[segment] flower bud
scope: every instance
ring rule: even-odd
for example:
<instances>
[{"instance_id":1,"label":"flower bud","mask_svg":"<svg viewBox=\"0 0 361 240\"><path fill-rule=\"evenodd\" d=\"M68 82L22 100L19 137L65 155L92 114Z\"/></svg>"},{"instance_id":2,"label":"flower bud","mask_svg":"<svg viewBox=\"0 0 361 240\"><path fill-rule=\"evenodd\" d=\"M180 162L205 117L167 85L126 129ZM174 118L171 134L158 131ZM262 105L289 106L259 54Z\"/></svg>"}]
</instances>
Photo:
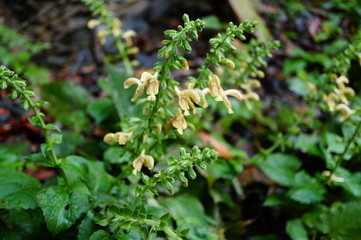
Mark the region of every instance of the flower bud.
<instances>
[{"instance_id":1,"label":"flower bud","mask_svg":"<svg viewBox=\"0 0 361 240\"><path fill-rule=\"evenodd\" d=\"M104 142L108 144L114 141L115 134L111 133L109 133L105 135L103 139Z\"/></svg>"},{"instance_id":2,"label":"flower bud","mask_svg":"<svg viewBox=\"0 0 361 240\"><path fill-rule=\"evenodd\" d=\"M196 174L192 167L189 167L188 169L188 173L191 179L195 179L196 178Z\"/></svg>"},{"instance_id":3,"label":"flower bud","mask_svg":"<svg viewBox=\"0 0 361 240\"><path fill-rule=\"evenodd\" d=\"M226 64L229 68L234 69L235 68L235 64L232 60L228 60L227 59Z\"/></svg>"}]
</instances>

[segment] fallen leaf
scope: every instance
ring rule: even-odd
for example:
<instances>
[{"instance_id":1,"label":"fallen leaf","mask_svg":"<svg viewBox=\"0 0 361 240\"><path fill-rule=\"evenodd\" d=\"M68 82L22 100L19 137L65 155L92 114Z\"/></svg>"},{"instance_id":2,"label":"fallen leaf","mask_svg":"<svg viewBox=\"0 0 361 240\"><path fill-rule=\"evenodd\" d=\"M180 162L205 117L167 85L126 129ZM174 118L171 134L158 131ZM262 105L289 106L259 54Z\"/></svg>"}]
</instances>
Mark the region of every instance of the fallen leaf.
<instances>
[{"instance_id":1,"label":"fallen leaf","mask_svg":"<svg viewBox=\"0 0 361 240\"><path fill-rule=\"evenodd\" d=\"M201 139L203 143L203 144L207 145L208 144L218 152L220 157L227 159L229 159L233 157L231 153L227 147L220 141L211 136L210 134L204 131L200 131L198 134L198 135Z\"/></svg>"}]
</instances>

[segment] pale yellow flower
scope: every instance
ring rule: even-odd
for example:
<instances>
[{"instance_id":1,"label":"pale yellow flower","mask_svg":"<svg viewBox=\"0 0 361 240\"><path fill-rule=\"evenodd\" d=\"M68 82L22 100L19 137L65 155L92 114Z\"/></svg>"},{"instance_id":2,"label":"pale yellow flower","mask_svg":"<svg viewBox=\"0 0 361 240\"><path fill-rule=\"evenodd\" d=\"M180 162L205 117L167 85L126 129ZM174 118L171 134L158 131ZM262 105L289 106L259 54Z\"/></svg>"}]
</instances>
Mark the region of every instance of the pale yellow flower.
<instances>
[{"instance_id":1,"label":"pale yellow flower","mask_svg":"<svg viewBox=\"0 0 361 240\"><path fill-rule=\"evenodd\" d=\"M228 60L227 59L226 64L229 68L234 69L235 68L235 64L232 60Z\"/></svg>"},{"instance_id":2,"label":"pale yellow flower","mask_svg":"<svg viewBox=\"0 0 361 240\"><path fill-rule=\"evenodd\" d=\"M123 38L126 42L128 46L132 46L133 42L132 43L132 38L136 36L136 32L133 30L129 30L125 31L122 37L123 37Z\"/></svg>"},{"instance_id":3,"label":"pale yellow flower","mask_svg":"<svg viewBox=\"0 0 361 240\"><path fill-rule=\"evenodd\" d=\"M95 19L92 19L87 22L87 26L89 29L93 29L101 23L99 21Z\"/></svg>"},{"instance_id":4,"label":"pale yellow flower","mask_svg":"<svg viewBox=\"0 0 361 240\"><path fill-rule=\"evenodd\" d=\"M232 114L233 112L230 101L228 100L228 96L232 96L236 98L241 101L245 98L244 97L239 90L231 89L224 91L220 84L220 82L219 78L215 75L213 75L210 79L209 89L203 91L207 92L209 91L210 96L215 97L216 102L217 101L223 101L227 109L228 109L228 113Z\"/></svg>"},{"instance_id":5,"label":"pale yellow flower","mask_svg":"<svg viewBox=\"0 0 361 240\"><path fill-rule=\"evenodd\" d=\"M338 111L342 112L342 117L341 115L340 121L343 121L347 119L353 114L355 113L355 110L350 109L346 104L340 103L342 104L338 104L335 109Z\"/></svg>"},{"instance_id":6,"label":"pale yellow flower","mask_svg":"<svg viewBox=\"0 0 361 240\"><path fill-rule=\"evenodd\" d=\"M218 76L214 75L209 77L210 81L209 86L209 94L213 97L214 97L216 101L223 101L223 98L222 98L224 91L220 84L220 80L219 80Z\"/></svg>"},{"instance_id":7,"label":"pale yellow flower","mask_svg":"<svg viewBox=\"0 0 361 240\"><path fill-rule=\"evenodd\" d=\"M125 145L127 141L132 134L133 133L120 132L116 132L118 133L109 133L105 135L103 141L108 144L112 142L116 142L120 145Z\"/></svg>"},{"instance_id":8,"label":"pale yellow flower","mask_svg":"<svg viewBox=\"0 0 361 240\"><path fill-rule=\"evenodd\" d=\"M101 44L104 45L106 43L107 35L105 31L104 30L100 30L97 32L97 36L99 39Z\"/></svg>"},{"instance_id":9,"label":"pale yellow flower","mask_svg":"<svg viewBox=\"0 0 361 240\"><path fill-rule=\"evenodd\" d=\"M328 106L330 111L333 112L335 109L336 104L335 101L339 99L339 96L334 93L331 93L327 95L326 98L326 102Z\"/></svg>"},{"instance_id":10,"label":"pale yellow flower","mask_svg":"<svg viewBox=\"0 0 361 240\"><path fill-rule=\"evenodd\" d=\"M141 152L141 153L133 162L133 169L134 167L133 174L136 175L138 171L139 172L140 172L143 166L143 165L149 169L149 170L153 169L154 165L154 159L153 157L149 155L145 155L145 151L144 148Z\"/></svg>"},{"instance_id":11,"label":"pale yellow flower","mask_svg":"<svg viewBox=\"0 0 361 240\"><path fill-rule=\"evenodd\" d=\"M187 123L184 117L180 108L179 107L177 113L175 117L172 121L172 125L176 128L179 133L179 134L183 134L183 130L187 128Z\"/></svg>"},{"instance_id":12,"label":"pale yellow flower","mask_svg":"<svg viewBox=\"0 0 361 240\"><path fill-rule=\"evenodd\" d=\"M349 79L348 78L344 76L341 76L337 78L336 81L337 84L339 89L342 90L345 88L345 84L348 84L349 83Z\"/></svg>"},{"instance_id":13,"label":"pale yellow flower","mask_svg":"<svg viewBox=\"0 0 361 240\"><path fill-rule=\"evenodd\" d=\"M307 82L306 85L310 90L310 96L311 98L314 97L315 93L316 95L317 90L316 86L312 83L311 82Z\"/></svg>"},{"instance_id":14,"label":"pale yellow flower","mask_svg":"<svg viewBox=\"0 0 361 240\"><path fill-rule=\"evenodd\" d=\"M131 101L135 102L137 98L143 94L145 88L147 88L146 92L149 96L148 95L148 100L154 100L156 99L155 95L157 95L159 90L159 81L156 79L158 74L157 73L153 75L147 72L143 72L140 79L132 77L127 79L124 83L124 88L128 88L133 85L136 84L138 85L134 95Z\"/></svg>"},{"instance_id":15,"label":"pale yellow flower","mask_svg":"<svg viewBox=\"0 0 361 240\"><path fill-rule=\"evenodd\" d=\"M114 137L114 141L118 142L119 145L125 145L127 141L130 137L132 134L133 133L118 132L116 133L115 133Z\"/></svg>"},{"instance_id":16,"label":"pale yellow flower","mask_svg":"<svg viewBox=\"0 0 361 240\"><path fill-rule=\"evenodd\" d=\"M253 92L248 92L248 93L244 95L244 100L247 108L250 109L251 109L251 104L250 106L249 100L251 100L258 101L259 99L259 95L257 93Z\"/></svg>"},{"instance_id":17,"label":"pale yellow flower","mask_svg":"<svg viewBox=\"0 0 361 240\"><path fill-rule=\"evenodd\" d=\"M343 103L348 104L349 104L349 102L346 96L344 95L354 96L355 94L354 90L352 88L343 86L343 88L337 89L336 87L335 92L339 97Z\"/></svg>"},{"instance_id":18,"label":"pale yellow flower","mask_svg":"<svg viewBox=\"0 0 361 240\"><path fill-rule=\"evenodd\" d=\"M224 92L222 98L223 102L227 109L229 114L232 114L233 112L232 107L230 101L229 101L227 96L232 96L236 98L240 101L244 100L244 95L239 91L235 89L230 89L225 91Z\"/></svg>"},{"instance_id":19,"label":"pale yellow flower","mask_svg":"<svg viewBox=\"0 0 361 240\"><path fill-rule=\"evenodd\" d=\"M104 142L108 144L114 141L114 138L115 134L113 133L109 133L105 135L103 139Z\"/></svg>"},{"instance_id":20,"label":"pale yellow flower","mask_svg":"<svg viewBox=\"0 0 361 240\"><path fill-rule=\"evenodd\" d=\"M201 100L201 99L197 91L193 89L179 90L178 87L175 87L175 90L179 98L178 102L181 109L184 110L184 115L189 115L189 109L193 109L193 113L196 113L196 109L194 103L199 104Z\"/></svg>"}]
</instances>

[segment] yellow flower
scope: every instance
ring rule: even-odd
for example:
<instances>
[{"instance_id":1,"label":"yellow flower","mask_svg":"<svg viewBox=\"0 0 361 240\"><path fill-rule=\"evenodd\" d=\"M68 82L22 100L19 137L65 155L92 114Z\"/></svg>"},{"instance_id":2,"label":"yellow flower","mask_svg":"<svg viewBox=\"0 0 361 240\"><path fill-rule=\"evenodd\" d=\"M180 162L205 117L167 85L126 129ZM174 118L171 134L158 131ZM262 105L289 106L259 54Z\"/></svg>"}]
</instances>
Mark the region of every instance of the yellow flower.
<instances>
[{"instance_id":1,"label":"yellow flower","mask_svg":"<svg viewBox=\"0 0 361 240\"><path fill-rule=\"evenodd\" d=\"M344 95L347 95L354 96L355 94L354 90L352 88L343 86L343 88L337 89L336 87L335 92L339 97L343 103L348 104L349 102L346 96Z\"/></svg>"},{"instance_id":2,"label":"yellow flower","mask_svg":"<svg viewBox=\"0 0 361 240\"><path fill-rule=\"evenodd\" d=\"M257 93L253 92L248 92L248 93L244 95L244 100L246 105L248 109L252 109L251 108L249 101L250 100L258 101L259 99L259 95Z\"/></svg>"},{"instance_id":3,"label":"yellow flower","mask_svg":"<svg viewBox=\"0 0 361 240\"><path fill-rule=\"evenodd\" d=\"M203 91L205 92L205 93L209 91L209 93L213 98L214 96L216 101L223 101L227 109L229 114L232 114L233 112L230 101L228 100L228 96L232 96L236 98L241 101L244 100L244 97L239 90L231 89L224 91L223 89L220 85L220 81L218 77L214 74L210 79L209 90L204 89Z\"/></svg>"},{"instance_id":4,"label":"yellow flower","mask_svg":"<svg viewBox=\"0 0 361 240\"><path fill-rule=\"evenodd\" d=\"M317 90L316 86L312 83L311 82L307 82L306 85L309 89L310 91L310 97L313 98L317 91Z\"/></svg>"},{"instance_id":5,"label":"yellow flower","mask_svg":"<svg viewBox=\"0 0 361 240\"><path fill-rule=\"evenodd\" d=\"M343 121L347 119L353 114L355 113L355 110L351 110L346 104L341 103L336 106L336 110L342 112L343 114L340 119L340 121Z\"/></svg>"},{"instance_id":6,"label":"yellow flower","mask_svg":"<svg viewBox=\"0 0 361 240\"><path fill-rule=\"evenodd\" d=\"M232 60L228 60L227 59L226 64L229 68L234 69L235 68L235 64Z\"/></svg>"},{"instance_id":7,"label":"yellow flower","mask_svg":"<svg viewBox=\"0 0 361 240\"><path fill-rule=\"evenodd\" d=\"M119 36L121 33L121 25L122 25L120 21L117 19L116 18L112 25L112 32L114 36Z\"/></svg>"},{"instance_id":8,"label":"yellow flower","mask_svg":"<svg viewBox=\"0 0 361 240\"><path fill-rule=\"evenodd\" d=\"M125 31L122 37L123 37L123 38L126 42L128 46L132 46L133 42L132 43L132 38L136 36L136 32L133 30L129 30Z\"/></svg>"},{"instance_id":9,"label":"yellow flower","mask_svg":"<svg viewBox=\"0 0 361 240\"><path fill-rule=\"evenodd\" d=\"M220 84L220 80L219 80L218 76L214 75L209 77L210 81L209 86L209 91L210 95L216 99L216 101L223 101L223 98L222 98L224 91Z\"/></svg>"},{"instance_id":10,"label":"yellow flower","mask_svg":"<svg viewBox=\"0 0 361 240\"><path fill-rule=\"evenodd\" d=\"M133 133L118 132L116 133L109 133L105 135L103 141L108 144L112 142L116 142L120 145L125 145L127 141L132 134Z\"/></svg>"},{"instance_id":11,"label":"yellow flower","mask_svg":"<svg viewBox=\"0 0 361 240\"><path fill-rule=\"evenodd\" d=\"M349 79L348 78L344 76L341 76L337 78L336 81L337 84L339 89L342 90L345 88L345 84L348 84L349 83Z\"/></svg>"},{"instance_id":12,"label":"yellow flower","mask_svg":"<svg viewBox=\"0 0 361 240\"><path fill-rule=\"evenodd\" d=\"M133 133L118 132L116 133L115 133L114 137L114 141L118 142L119 145L125 145L127 141L132 134Z\"/></svg>"},{"instance_id":13,"label":"yellow flower","mask_svg":"<svg viewBox=\"0 0 361 240\"><path fill-rule=\"evenodd\" d=\"M228 113L231 114L233 113L233 110L232 110L230 101L229 101L227 96L232 96L236 98L240 101L244 100L244 95L239 91L234 89L231 89L224 91L222 98L224 104L228 110Z\"/></svg>"},{"instance_id":14,"label":"yellow flower","mask_svg":"<svg viewBox=\"0 0 361 240\"><path fill-rule=\"evenodd\" d=\"M97 32L97 36L99 39L101 44L104 45L106 43L107 35L105 31L104 30L100 30Z\"/></svg>"},{"instance_id":15,"label":"yellow flower","mask_svg":"<svg viewBox=\"0 0 361 240\"><path fill-rule=\"evenodd\" d=\"M193 109L193 113L196 113L196 109L194 103L199 104L201 99L200 98L200 97L196 90L190 89L180 91L177 86L176 88L175 86L175 90L179 98L178 102L181 109L184 110L184 115L188 116L189 114L189 110L190 108ZM192 101L193 99L193 103Z\"/></svg>"},{"instance_id":16,"label":"yellow flower","mask_svg":"<svg viewBox=\"0 0 361 240\"><path fill-rule=\"evenodd\" d=\"M101 23L99 21L95 19L92 19L87 22L87 26L89 29L93 29Z\"/></svg>"},{"instance_id":17,"label":"yellow flower","mask_svg":"<svg viewBox=\"0 0 361 240\"><path fill-rule=\"evenodd\" d=\"M143 72L140 79L132 77L127 79L124 83L124 88L126 89L135 84L137 84L138 85L134 95L131 101L135 102L137 98L143 94L145 88L147 88L146 92L149 96L148 95L148 100L154 100L156 99L155 95L158 94L159 88L159 81L156 79L158 74L156 73L153 75L147 72Z\"/></svg>"},{"instance_id":18,"label":"yellow flower","mask_svg":"<svg viewBox=\"0 0 361 240\"><path fill-rule=\"evenodd\" d=\"M180 108L179 107L177 113L175 117L172 121L172 125L176 128L179 133L179 134L183 134L183 130L187 128L187 123L184 117Z\"/></svg>"},{"instance_id":19,"label":"yellow flower","mask_svg":"<svg viewBox=\"0 0 361 240\"><path fill-rule=\"evenodd\" d=\"M149 155L145 155L145 150L143 149L141 153L133 162L133 169L134 167L133 174L136 175L138 171L139 173L141 170L143 165L149 169L149 170L153 169L154 165L154 159L153 157Z\"/></svg>"},{"instance_id":20,"label":"yellow flower","mask_svg":"<svg viewBox=\"0 0 361 240\"><path fill-rule=\"evenodd\" d=\"M114 135L116 134L112 133L109 133L105 135L103 139L104 142L108 144L114 141Z\"/></svg>"},{"instance_id":21,"label":"yellow flower","mask_svg":"<svg viewBox=\"0 0 361 240\"><path fill-rule=\"evenodd\" d=\"M335 105L335 100L338 100L339 98L339 96L334 93L331 93L327 95L326 98L326 102L328 106L330 111L333 112L335 109L336 103Z\"/></svg>"}]
</instances>

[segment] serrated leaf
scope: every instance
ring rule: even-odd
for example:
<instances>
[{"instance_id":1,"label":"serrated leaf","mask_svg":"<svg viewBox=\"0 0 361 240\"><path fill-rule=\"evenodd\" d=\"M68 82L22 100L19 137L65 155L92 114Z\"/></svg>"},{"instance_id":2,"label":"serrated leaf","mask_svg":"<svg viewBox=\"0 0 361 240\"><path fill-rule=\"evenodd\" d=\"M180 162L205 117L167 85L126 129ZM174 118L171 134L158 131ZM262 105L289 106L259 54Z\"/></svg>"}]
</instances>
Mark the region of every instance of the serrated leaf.
<instances>
[{"instance_id":1,"label":"serrated leaf","mask_svg":"<svg viewBox=\"0 0 361 240\"><path fill-rule=\"evenodd\" d=\"M65 187L55 186L51 186L46 188L39 192L38 197L38 202L43 212L46 224L51 233L56 234L71 227L79 218L82 214L86 212L89 204L87 195L77 189L73 191L68 192Z\"/></svg>"},{"instance_id":2,"label":"serrated leaf","mask_svg":"<svg viewBox=\"0 0 361 240\"><path fill-rule=\"evenodd\" d=\"M60 167L63 171L70 185L71 184L72 185L80 180L85 181L89 180L88 179L88 175L89 171L88 167L87 160L81 157L77 156L69 156L64 159L63 158L60 164Z\"/></svg>"},{"instance_id":3,"label":"serrated leaf","mask_svg":"<svg viewBox=\"0 0 361 240\"><path fill-rule=\"evenodd\" d=\"M292 240L308 240L306 228L305 228L300 219L295 219L287 222L286 229L286 230L288 234Z\"/></svg>"},{"instance_id":4,"label":"serrated leaf","mask_svg":"<svg viewBox=\"0 0 361 240\"><path fill-rule=\"evenodd\" d=\"M287 195L292 199L299 202L306 204L308 204L322 201L323 199L323 194L325 193L325 189L323 187L317 180L313 178L305 172L301 170L301 172L296 173L294 186L288 191Z\"/></svg>"},{"instance_id":5,"label":"serrated leaf","mask_svg":"<svg viewBox=\"0 0 361 240\"><path fill-rule=\"evenodd\" d=\"M10 209L17 208L25 208L25 209L37 207L36 195L40 189L41 185L38 180L26 174L20 172L6 171L0 171L0 208Z\"/></svg>"},{"instance_id":6,"label":"serrated leaf","mask_svg":"<svg viewBox=\"0 0 361 240\"><path fill-rule=\"evenodd\" d=\"M294 179L296 171L301 165L300 160L295 157L291 155L284 154L278 153L268 155L266 159L257 163L264 173L268 176L273 180L278 183L285 186L292 186L294 183Z\"/></svg>"},{"instance_id":7,"label":"serrated leaf","mask_svg":"<svg viewBox=\"0 0 361 240\"><path fill-rule=\"evenodd\" d=\"M323 233L327 234L332 240L348 240L361 239L361 218L359 217L361 214L361 202L357 201L339 205L330 209L326 212L320 215L318 219L315 223L317 229Z\"/></svg>"}]
</instances>

